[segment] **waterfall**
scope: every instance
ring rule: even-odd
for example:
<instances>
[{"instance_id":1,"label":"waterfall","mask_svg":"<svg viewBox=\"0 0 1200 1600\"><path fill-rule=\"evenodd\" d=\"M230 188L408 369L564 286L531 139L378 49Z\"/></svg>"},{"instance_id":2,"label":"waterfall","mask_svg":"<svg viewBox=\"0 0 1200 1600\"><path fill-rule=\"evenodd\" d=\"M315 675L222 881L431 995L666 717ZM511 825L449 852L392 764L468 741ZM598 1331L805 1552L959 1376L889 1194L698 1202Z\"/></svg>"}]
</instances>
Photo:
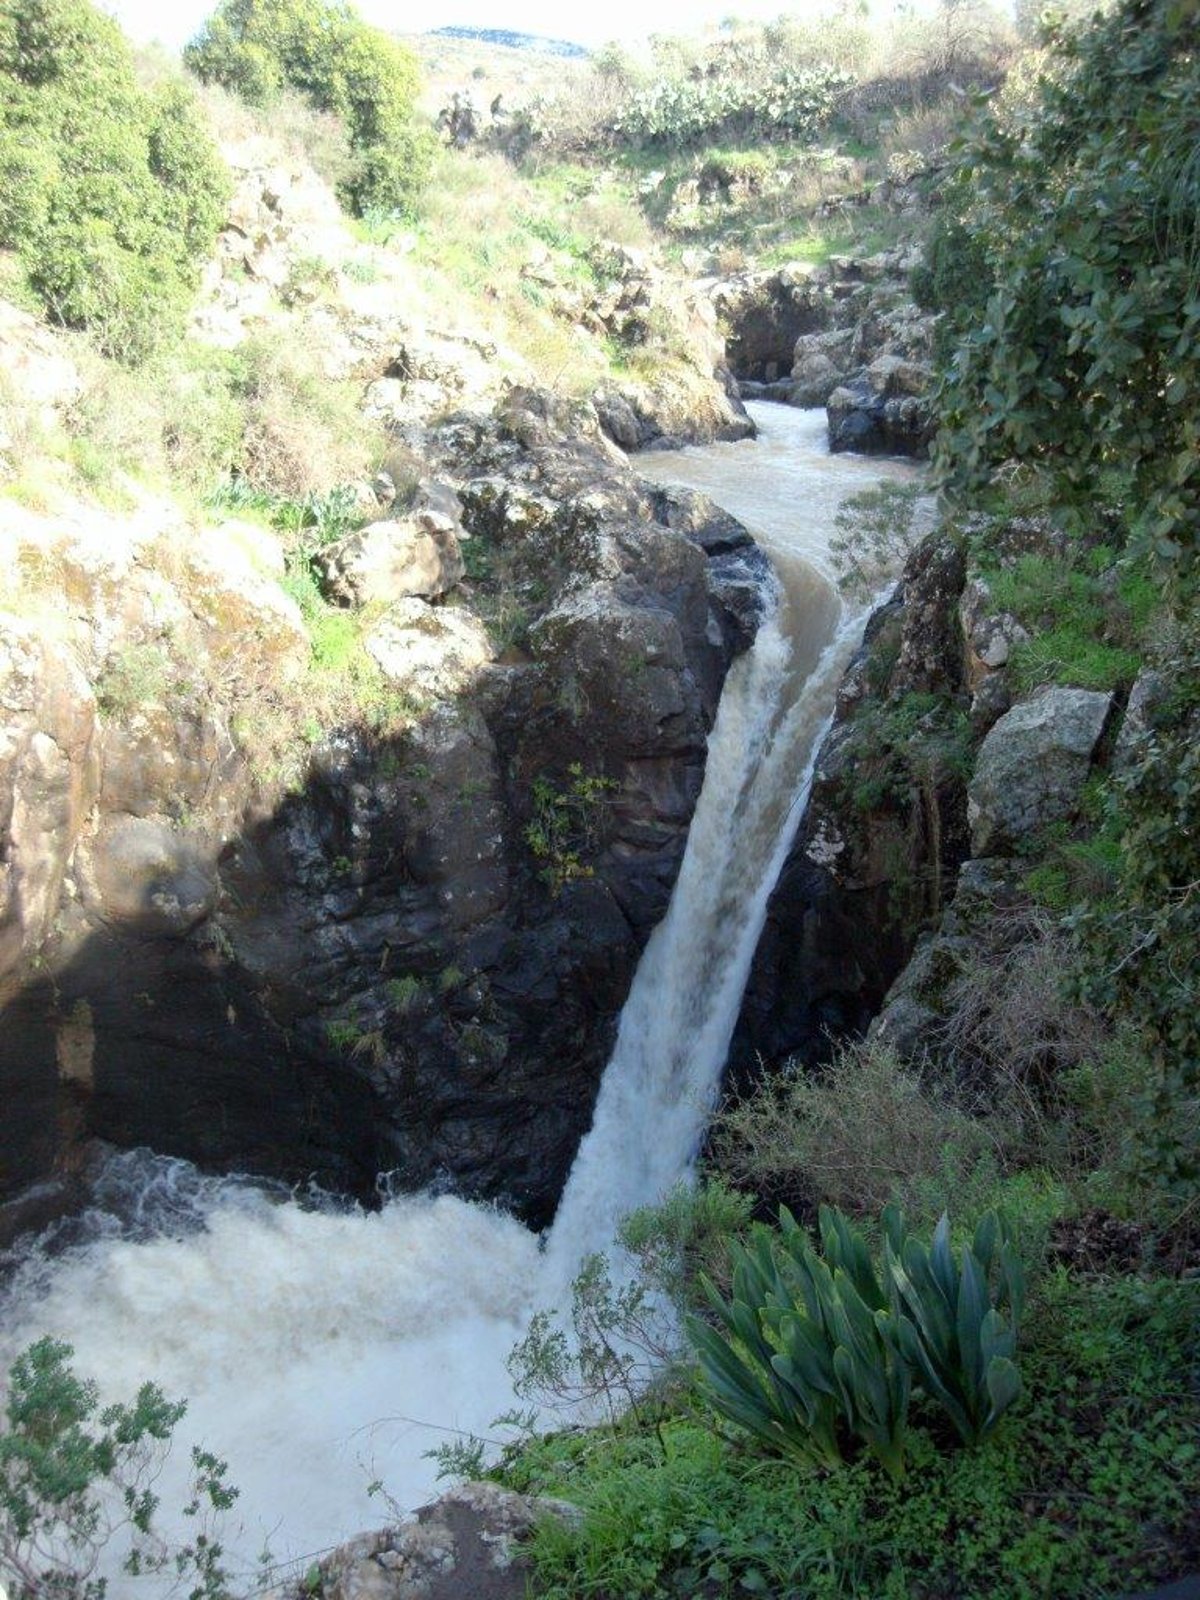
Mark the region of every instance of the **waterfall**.
<instances>
[{"instance_id":1,"label":"waterfall","mask_svg":"<svg viewBox=\"0 0 1200 1600\"><path fill-rule=\"evenodd\" d=\"M754 647L729 674L711 739L705 780L670 910L648 945L620 1024L618 1042L546 1248L508 1215L445 1196L400 1196L373 1214L333 1204L303 1206L247 1182L204 1177L182 1163L136 1153L115 1158L91 1212L76 1221L70 1247L31 1253L0 1311L0 1372L14 1353L45 1332L72 1343L79 1372L97 1379L106 1396L127 1398L147 1377L190 1402L172 1458L157 1486L163 1509L185 1503L187 1445L200 1443L222 1455L243 1495L224 1539L249 1574L264 1543L277 1558L303 1559L391 1514L369 1498L368 1484L383 1479L393 1506L409 1510L430 1496L435 1470L422 1454L455 1429L486 1436L492 1419L512 1404L504 1363L532 1306L562 1289L583 1252L606 1247L623 1212L663 1195L689 1166L711 1105L770 892L796 827L819 739L863 618L844 614L827 573L826 543L839 500L892 468L824 453L822 416L759 410L764 440L646 459L645 472L707 488L752 527L775 561L780 593ZM122 1576L113 1593L153 1594Z\"/></svg>"},{"instance_id":2,"label":"waterfall","mask_svg":"<svg viewBox=\"0 0 1200 1600\"><path fill-rule=\"evenodd\" d=\"M643 955L619 1025L617 1044L601 1084L593 1122L573 1165L546 1250L561 1277L586 1253L609 1245L623 1214L659 1198L687 1171L711 1111L767 904L803 811L818 747L848 655L861 637L863 615L843 617L800 693L791 699L793 650L785 627L786 599L763 625L753 649L729 673L710 743L705 779L671 905Z\"/></svg>"}]
</instances>

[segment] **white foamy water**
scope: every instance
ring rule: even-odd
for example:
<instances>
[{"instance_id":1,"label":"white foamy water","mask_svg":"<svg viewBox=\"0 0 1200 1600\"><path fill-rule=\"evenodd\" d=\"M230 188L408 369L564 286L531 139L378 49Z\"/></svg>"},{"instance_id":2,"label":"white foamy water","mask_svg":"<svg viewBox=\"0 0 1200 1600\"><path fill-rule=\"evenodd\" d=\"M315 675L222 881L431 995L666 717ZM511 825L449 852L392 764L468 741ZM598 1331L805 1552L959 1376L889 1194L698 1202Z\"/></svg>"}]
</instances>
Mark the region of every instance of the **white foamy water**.
<instances>
[{"instance_id":1,"label":"white foamy water","mask_svg":"<svg viewBox=\"0 0 1200 1600\"><path fill-rule=\"evenodd\" d=\"M107 1397L128 1397L148 1377L189 1401L172 1464L159 1486L163 1507L180 1504L188 1444L201 1442L229 1461L229 1479L243 1491L225 1536L248 1570L265 1542L277 1558L302 1558L385 1517L367 1487L378 1478L401 1508L419 1505L434 1485L434 1465L421 1454L456 1430L483 1435L512 1400L504 1362L532 1307L558 1295L583 1251L607 1246L620 1214L661 1195L685 1172L704 1128L772 886L796 826L814 752L863 618L846 616L828 576L828 540L840 498L899 467L824 453L824 415L756 406L763 440L639 460L647 475L704 489L741 518L771 554L781 581L779 603L752 651L731 670L710 744L708 769L671 908L647 948L621 1021L619 1041L546 1249L509 1216L447 1197L393 1198L377 1213L298 1203L245 1184L203 1178L181 1163L127 1155L114 1166L123 1202L90 1220L90 1242L31 1260L18 1279L0 1326L0 1369L27 1342L48 1331L74 1345L77 1369L96 1378ZM109 1591L116 1597L149 1592L121 1577Z\"/></svg>"}]
</instances>

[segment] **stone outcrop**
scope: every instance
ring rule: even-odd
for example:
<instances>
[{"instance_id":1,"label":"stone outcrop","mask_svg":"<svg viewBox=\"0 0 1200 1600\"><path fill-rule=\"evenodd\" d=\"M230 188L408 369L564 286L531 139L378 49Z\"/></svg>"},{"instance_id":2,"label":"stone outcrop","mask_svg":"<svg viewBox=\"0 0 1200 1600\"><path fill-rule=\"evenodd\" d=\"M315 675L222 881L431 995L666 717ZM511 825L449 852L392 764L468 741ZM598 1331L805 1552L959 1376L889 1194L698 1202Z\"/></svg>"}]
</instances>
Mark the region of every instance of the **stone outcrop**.
<instances>
[{"instance_id":1,"label":"stone outcrop","mask_svg":"<svg viewBox=\"0 0 1200 1600\"><path fill-rule=\"evenodd\" d=\"M868 453L926 455L932 432L932 415L927 399L932 373L933 319L912 305L907 276L916 259L911 252L896 251L865 258L835 257L822 268L789 267L719 282L710 291L726 330L730 363L745 397L763 397L803 407L828 407L830 448Z\"/></svg>"},{"instance_id":2,"label":"stone outcrop","mask_svg":"<svg viewBox=\"0 0 1200 1600\"><path fill-rule=\"evenodd\" d=\"M412 597L436 598L459 583L465 571L454 520L438 510L422 509L408 516L372 523L320 550L314 561L326 597L337 603L361 607L370 604L389 605L395 601Z\"/></svg>"},{"instance_id":3,"label":"stone outcrop","mask_svg":"<svg viewBox=\"0 0 1200 1600\"><path fill-rule=\"evenodd\" d=\"M772 899L734 1042L732 1066L742 1076L792 1055L819 1062L834 1038L866 1030L906 1059L942 1050L958 982L982 960L1037 964L1047 922L1032 905L1027 881L1042 828L1086 829L1087 781L1100 770L1128 768L1148 736L1165 686L1152 671L1139 675L1122 710L1119 694L1049 684L1021 697L1010 679L1010 655L1026 634L1014 617L996 608L989 585L954 543L937 533L914 548L895 596L870 620L864 645L843 678L834 725L820 750L810 802ZM1004 563L1054 550L1062 534L1048 525L1016 518L989 531L989 550ZM1050 1051L1060 999L1054 992L1039 1026ZM1080 1025L1074 1017L1063 1022L1064 1035Z\"/></svg>"},{"instance_id":4,"label":"stone outcrop","mask_svg":"<svg viewBox=\"0 0 1200 1600\"><path fill-rule=\"evenodd\" d=\"M968 815L973 853L980 856L1005 853L1024 837L1046 824L1067 818L1075 812L1113 706L1112 694L1062 687L1046 689L1010 709L992 727L980 748L968 793Z\"/></svg>"},{"instance_id":5,"label":"stone outcrop","mask_svg":"<svg viewBox=\"0 0 1200 1600\"><path fill-rule=\"evenodd\" d=\"M716 283L709 293L727 334L726 345L731 368L738 381L769 383L786 378L792 367L797 340L827 327L830 319L829 301L821 274L798 265L767 272L750 273Z\"/></svg>"},{"instance_id":6,"label":"stone outcrop","mask_svg":"<svg viewBox=\"0 0 1200 1600\"><path fill-rule=\"evenodd\" d=\"M378 1172L508 1200L535 1223L548 1219L584 1128L639 951L669 898L703 772L707 737L728 663L753 637L769 583L766 563L742 529L702 500L673 499L631 475L590 414L533 391L510 391L499 418L465 417L409 441L431 464L421 510L450 520L471 572L443 595L403 593L376 611L378 590L347 585L345 598L366 601L362 664L333 699L310 669L301 616L277 584L278 550L261 531L189 529L158 504L121 518L95 512L76 528L9 508L9 570L34 573L21 609L58 608L54 624L4 620L3 743L12 811L4 820L0 1073L6 1102L22 1108L0 1133L1 1192L71 1168L86 1135L371 1195Z\"/></svg>"},{"instance_id":7,"label":"stone outcrop","mask_svg":"<svg viewBox=\"0 0 1200 1600\"><path fill-rule=\"evenodd\" d=\"M313 1577L268 1592L265 1600L303 1600L314 1592L313 1580L323 1600L525 1600L532 1569L523 1549L538 1522L553 1518L575 1527L583 1514L571 1503L547 1497L521 1495L489 1482L467 1482L445 1493L404 1522L355 1537L318 1562Z\"/></svg>"}]
</instances>

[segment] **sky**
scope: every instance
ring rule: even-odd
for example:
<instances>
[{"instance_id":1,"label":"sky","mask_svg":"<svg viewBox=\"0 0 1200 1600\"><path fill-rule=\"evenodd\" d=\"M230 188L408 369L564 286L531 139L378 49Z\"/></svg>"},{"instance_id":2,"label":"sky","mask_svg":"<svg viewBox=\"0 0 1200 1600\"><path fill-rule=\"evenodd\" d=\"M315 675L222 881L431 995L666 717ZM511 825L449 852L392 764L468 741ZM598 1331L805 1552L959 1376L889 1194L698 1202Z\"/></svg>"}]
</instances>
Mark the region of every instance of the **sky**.
<instances>
[{"instance_id":1,"label":"sky","mask_svg":"<svg viewBox=\"0 0 1200 1600\"><path fill-rule=\"evenodd\" d=\"M355 0L355 8L368 22L403 33L420 32L447 25L505 28L594 45L615 39L632 40L652 33L677 34L696 32L731 15L746 19L768 20L786 14L811 17L822 8L812 0L603 0L598 4L563 4L563 0L438 0L436 7L408 5L391 0ZM103 8L115 16L129 36L140 44L155 40L177 48L189 39L216 4L213 0L101 0Z\"/></svg>"}]
</instances>

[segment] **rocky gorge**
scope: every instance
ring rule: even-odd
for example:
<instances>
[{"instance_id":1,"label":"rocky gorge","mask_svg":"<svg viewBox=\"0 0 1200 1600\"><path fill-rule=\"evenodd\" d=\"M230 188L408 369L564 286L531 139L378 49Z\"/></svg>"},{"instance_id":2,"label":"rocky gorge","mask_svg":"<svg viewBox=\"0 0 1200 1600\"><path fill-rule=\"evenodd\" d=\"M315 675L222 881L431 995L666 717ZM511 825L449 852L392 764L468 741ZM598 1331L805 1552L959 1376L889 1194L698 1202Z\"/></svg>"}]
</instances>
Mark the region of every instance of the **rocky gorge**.
<instances>
[{"instance_id":1,"label":"rocky gorge","mask_svg":"<svg viewBox=\"0 0 1200 1600\"><path fill-rule=\"evenodd\" d=\"M659 270L634 253L609 252L617 276L589 311L542 261L539 280L600 336L642 340L666 318L687 335L691 377L605 387L581 403L518 381L521 365L463 330L430 334L393 274L345 276L339 299L308 302L299 284L315 253L340 264L358 248L313 175L268 164L253 144L230 153L240 179L195 318L200 338L235 348L283 292L288 325L303 316L336 378L354 374L368 415L386 418L406 475L358 487L361 527L317 551L312 569L328 602L363 620L357 687L313 701L307 624L287 586L285 546L271 529L233 517L200 528L167 502L140 495L132 512L4 510L7 571L5 791L11 800L5 857L3 1081L9 1104L0 1197L38 1196L11 1211L10 1232L74 1182L92 1138L371 1196L378 1173L504 1200L535 1224L547 1222L584 1128L637 956L667 903L703 773L705 742L729 663L752 639L771 587L766 562L742 527L701 496L640 483L624 451L751 431L725 359L750 392L786 344L798 373L785 398L811 405L840 377L878 387L922 343L898 302L906 261L842 262L801 280L784 272L709 286L685 305ZM83 384L69 350L12 309L3 334L18 395L48 419L75 404Z\"/></svg>"}]
</instances>

